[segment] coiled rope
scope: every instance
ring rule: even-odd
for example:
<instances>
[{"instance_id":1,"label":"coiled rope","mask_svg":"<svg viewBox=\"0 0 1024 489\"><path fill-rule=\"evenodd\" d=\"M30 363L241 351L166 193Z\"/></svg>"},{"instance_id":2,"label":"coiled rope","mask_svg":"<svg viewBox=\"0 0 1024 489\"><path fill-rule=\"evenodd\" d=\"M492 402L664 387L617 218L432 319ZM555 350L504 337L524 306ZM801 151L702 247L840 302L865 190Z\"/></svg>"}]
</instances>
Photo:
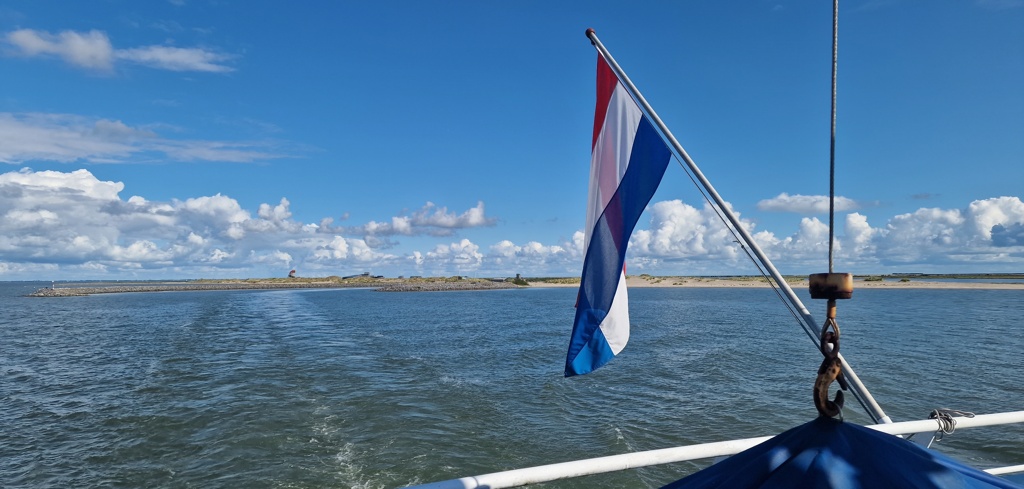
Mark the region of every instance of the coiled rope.
<instances>
[{"instance_id":1,"label":"coiled rope","mask_svg":"<svg viewBox=\"0 0 1024 489\"><path fill-rule=\"evenodd\" d=\"M976 415L972 412L961 411L945 408L940 408L932 411L929 415L929 419L935 419L938 424L938 428L928 445L929 449L933 443L941 441L945 435L954 434L956 427L956 421L953 417L954 415L972 418Z\"/></svg>"}]
</instances>

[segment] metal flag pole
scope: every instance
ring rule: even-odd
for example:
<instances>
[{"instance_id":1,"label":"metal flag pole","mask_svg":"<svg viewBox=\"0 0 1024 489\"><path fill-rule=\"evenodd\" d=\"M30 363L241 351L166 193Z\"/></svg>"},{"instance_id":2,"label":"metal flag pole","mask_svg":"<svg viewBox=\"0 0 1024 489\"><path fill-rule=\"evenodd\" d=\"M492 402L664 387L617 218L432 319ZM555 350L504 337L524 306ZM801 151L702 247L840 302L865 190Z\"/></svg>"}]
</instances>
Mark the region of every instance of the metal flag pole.
<instances>
[{"instance_id":1,"label":"metal flag pole","mask_svg":"<svg viewBox=\"0 0 1024 489\"><path fill-rule=\"evenodd\" d=\"M596 32L591 28L586 31L587 36L638 104L654 123L677 159L684 162L694 176L724 214L744 242L774 279L792 306L796 309L803 320L802 327L815 346L819 347L819 328L818 323L789 286L782 276L746 230L735 215L666 126L597 37ZM891 419L886 415L840 352L839 356L843 372L855 397L876 423L892 423Z\"/></svg>"}]
</instances>

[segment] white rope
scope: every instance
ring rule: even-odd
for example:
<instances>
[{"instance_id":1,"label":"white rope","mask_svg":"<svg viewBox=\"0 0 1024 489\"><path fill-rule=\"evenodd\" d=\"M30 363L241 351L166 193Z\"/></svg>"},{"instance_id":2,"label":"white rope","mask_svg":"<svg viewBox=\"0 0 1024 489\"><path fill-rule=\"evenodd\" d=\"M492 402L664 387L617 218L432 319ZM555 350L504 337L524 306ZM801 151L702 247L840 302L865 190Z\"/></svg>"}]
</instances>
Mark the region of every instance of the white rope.
<instances>
[{"instance_id":1,"label":"white rope","mask_svg":"<svg viewBox=\"0 0 1024 489\"><path fill-rule=\"evenodd\" d=\"M941 441L945 435L954 434L956 427L956 420L952 417L955 415L970 418L976 417L974 413L970 412L956 410L945 408L940 408L932 411L929 416L929 419L935 419L938 424L938 429L933 435L931 440L928 444L929 449L933 443Z\"/></svg>"}]
</instances>

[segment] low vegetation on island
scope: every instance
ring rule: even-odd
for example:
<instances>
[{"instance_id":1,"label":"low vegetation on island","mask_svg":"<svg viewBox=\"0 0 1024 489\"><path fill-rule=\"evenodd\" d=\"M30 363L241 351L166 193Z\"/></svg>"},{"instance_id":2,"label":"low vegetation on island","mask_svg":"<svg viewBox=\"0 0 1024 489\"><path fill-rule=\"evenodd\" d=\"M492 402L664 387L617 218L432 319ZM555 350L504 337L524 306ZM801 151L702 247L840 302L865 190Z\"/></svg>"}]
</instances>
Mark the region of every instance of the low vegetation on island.
<instances>
[{"instance_id":1,"label":"low vegetation on island","mask_svg":"<svg viewBox=\"0 0 1024 489\"><path fill-rule=\"evenodd\" d=\"M461 276L438 277L402 276L391 278L363 273L350 276L303 277L295 276L267 278L166 280L142 281L93 281L55 282L28 295L38 297L57 297L89 295L93 294L169 291L232 290L306 288L367 288L385 292L484 290L530 287L579 287L580 277L523 277L517 273L514 277L485 278ZM1024 288L1024 274L976 274L938 275L905 273L901 274L854 275L855 282L874 287L903 285L915 287L962 286L1000 288ZM657 276L645 274L627 276L627 282L632 286L663 287L764 287L773 284L775 280L762 276ZM808 276L789 275L783 277L789 286L796 287L808 284ZM987 280L992 280L986 284L977 284Z\"/></svg>"},{"instance_id":2,"label":"low vegetation on island","mask_svg":"<svg viewBox=\"0 0 1024 489\"><path fill-rule=\"evenodd\" d=\"M113 293L224 290L290 289L295 288L369 288L384 292L475 290L505 289L529 286L529 282L518 275L514 278L475 278L462 276L440 277L406 277L389 278L380 276L365 274L345 277L336 276L318 277L287 277L232 279L201 279L154 281L106 281L54 282L51 286L40 289L29 295L36 297L58 297Z\"/></svg>"}]
</instances>

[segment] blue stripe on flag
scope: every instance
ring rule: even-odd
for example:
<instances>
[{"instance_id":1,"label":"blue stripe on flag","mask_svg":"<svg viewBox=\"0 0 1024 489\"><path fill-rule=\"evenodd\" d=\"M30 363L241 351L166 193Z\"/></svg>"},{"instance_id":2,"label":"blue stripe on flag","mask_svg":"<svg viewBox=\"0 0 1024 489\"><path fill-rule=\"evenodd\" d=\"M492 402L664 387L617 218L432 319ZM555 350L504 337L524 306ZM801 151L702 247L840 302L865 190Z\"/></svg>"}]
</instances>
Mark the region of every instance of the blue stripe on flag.
<instances>
[{"instance_id":1,"label":"blue stripe on flag","mask_svg":"<svg viewBox=\"0 0 1024 489\"><path fill-rule=\"evenodd\" d=\"M617 297L618 283L622 273L628 240L640 216L656 190L667 167L671 153L646 116L640 121L630 154L630 160L625 173L614 195L595 224L584 262L576 314L565 369L565 376L586 374L607 363L615 356L600 328Z\"/></svg>"}]
</instances>

